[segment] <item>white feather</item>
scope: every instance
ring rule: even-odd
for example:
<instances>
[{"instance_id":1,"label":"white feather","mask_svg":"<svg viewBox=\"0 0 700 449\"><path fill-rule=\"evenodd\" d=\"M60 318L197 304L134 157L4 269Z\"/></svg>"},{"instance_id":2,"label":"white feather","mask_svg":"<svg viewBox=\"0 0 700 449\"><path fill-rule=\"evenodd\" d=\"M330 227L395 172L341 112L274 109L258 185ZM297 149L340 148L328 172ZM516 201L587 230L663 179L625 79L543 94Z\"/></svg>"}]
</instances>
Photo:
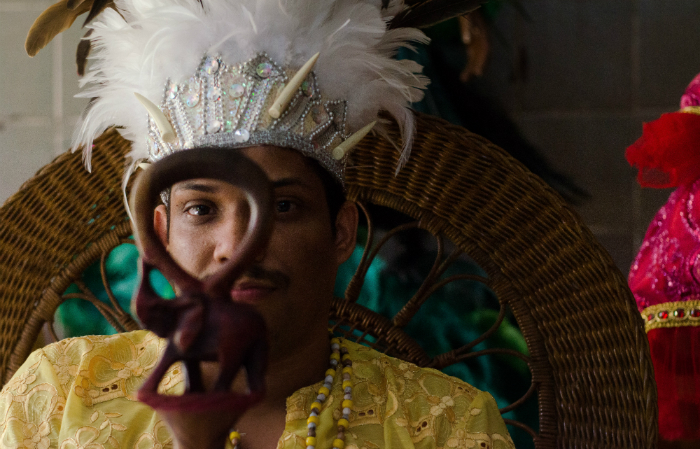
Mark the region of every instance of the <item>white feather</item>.
<instances>
[{"instance_id":1,"label":"white feather","mask_svg":"<svg viewBox=\"0 0 700 449\"><path fill-rule=\"evenodd\" d=\"M409 156L415 121L407 105L420 99L428 80L420 74L421 66L412 61L397 61L394 57L399 48L427 42L427 37L417 29L386 30L386 22L404 7L402 0L392 0L386 9L381 8L382 0L327 0L322 3L317 0L204 0L204 8L195 0L114 0L118 11L106 10L92 23L93 63L81 84L85 87L78 97L97 98L80 121L73 138L73 150L83 147L85 163L89 168L93 140L111 126L118 126L122 136L132 142L131 161L148 158L146 145L147 117L132 92L137 92L160 105L166 80L181 82L192 76L207 50L215 51L230 64L244 61L263 51L280 64L298 68L314 54L321 52L315 70L324 98L346 100L348 104L348 133L353 133L377 118L380 109L386 110L399 122L403 143L403 162Z\"/></svg>"}]
</instances>

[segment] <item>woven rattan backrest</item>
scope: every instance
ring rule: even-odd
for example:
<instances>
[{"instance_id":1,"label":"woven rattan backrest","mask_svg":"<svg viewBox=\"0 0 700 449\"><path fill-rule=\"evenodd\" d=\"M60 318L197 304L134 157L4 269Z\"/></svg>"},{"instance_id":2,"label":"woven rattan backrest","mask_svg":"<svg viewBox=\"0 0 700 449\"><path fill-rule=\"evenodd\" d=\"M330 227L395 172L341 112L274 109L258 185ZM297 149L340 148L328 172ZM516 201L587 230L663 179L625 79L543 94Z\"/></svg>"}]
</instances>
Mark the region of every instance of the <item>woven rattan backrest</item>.
<instances>
[{"instance_id":1,"label":"woven rattan backrest","mask_svg":"<svg viewBox=\"0 0 700 449\"><path fill-rule=\"evenodd\" d=\"M390 143L376 138L359 146L353 155L354 168L347 169L347 195L361 204L371 203L395 209L417 220L417 226L449 240L486 270L489 285L498 295L504 315L505 306L511 308L528 344L528 362L539 401L541 426L535 441L538 448L571 447L606 447L653 448L656 440L656 394L644 331L624 278L578 217L555 193L501 150L479 137L434 117L418 115L418 136L421 152L416 151L398 176L394 176L398 153ZM63 155L34 177L0 209L0 342L3 382L7 381L27 356L44 322L51 321L66 288L91 264L131 234L119 192L126 144L113 130L96 142L92 175L84 171L79 155ZM401 329L425 296L417 294L392 321L355 304L362 279L362 267L348 288L346 299L335 301L333 315L337 331L352 335L375 335L374 346L424 366L444 367L466 356L460 349L431 359ZM119 310L111 313L111 322L121 331L137 326Z\"/></svg>"},{"instance_id":2,"label":"woven rattan backrest","mask_svg":"<svg viewBox=\"0 0 700 449\"><path fill-rule=\"evenodd\" d=\"M124 168L124 157L128 148L114 130L97 140L92 173L85 171L80 154L64 154L42 169L15 194L6 201L0 211L0 364L2 370L2 383L6 382L27 357L44 323L53 320L54 313L61 300L61 294L72 281L104 251L117 245L121 234L129 235L130 227L123 203L120 185Z\"/></svg>"},{"instance_id":3,"label":"woven rattan backrest","mask_svg":"<svg viewBox=\"0 0 700 449\"><path fill-rule=\"evenodd\" d=\"M420 226L435 234L444 234L479 263L487 273L501 301L511 307L528 345L533 382L537 385L540 408L540 430L536 447L609 447L646 448L656 447L657 433L656 388L643 324L625 280L610 257L575 213L557 194L503 151L481 137L434 117L419 115L416 145L422 150L414 153L397 176L393 175L399 156L387 141L376 141L374 149L363 147L353 155L353 163L360 168L347 170L348 194L352 200L371 202L393 208L419 220Z\"/></svg>"}]
</instances>

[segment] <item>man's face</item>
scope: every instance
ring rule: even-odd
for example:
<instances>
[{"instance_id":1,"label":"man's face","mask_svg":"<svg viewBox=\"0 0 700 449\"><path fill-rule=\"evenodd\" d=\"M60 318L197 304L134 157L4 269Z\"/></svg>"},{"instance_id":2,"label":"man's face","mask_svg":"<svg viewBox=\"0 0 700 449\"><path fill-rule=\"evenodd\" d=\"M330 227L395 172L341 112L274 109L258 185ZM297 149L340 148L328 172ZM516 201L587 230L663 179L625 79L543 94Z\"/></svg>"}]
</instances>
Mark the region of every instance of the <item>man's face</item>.
<instances>
[{"instance_id":1,"label":"man's face","mask_svg":"<svg viewBox=\"0 0 700 449\"><path fill-rule=\"evenodd\" d=\"M265 317L271 336L271 357L301 343L300 339L312 328L326 327L337 268L348 258L354 248L358 212L352 203L346 203L339 212L334 234L322 182L307 159L296 151L274 147L251 147L241 151L264 170L274 187L276 219L270 241L265 251L258 255L255 265L236 282L231 293L234 301L251 304ZM169 233L165 206L157 207L154 220L157 232L170 254L187 271L201 280L215 273L229 260L245 232L249 216L249 208L243 192L227 183L210 179L197 179L177 183L171 188Z\"/></svg>"}]
</instances>

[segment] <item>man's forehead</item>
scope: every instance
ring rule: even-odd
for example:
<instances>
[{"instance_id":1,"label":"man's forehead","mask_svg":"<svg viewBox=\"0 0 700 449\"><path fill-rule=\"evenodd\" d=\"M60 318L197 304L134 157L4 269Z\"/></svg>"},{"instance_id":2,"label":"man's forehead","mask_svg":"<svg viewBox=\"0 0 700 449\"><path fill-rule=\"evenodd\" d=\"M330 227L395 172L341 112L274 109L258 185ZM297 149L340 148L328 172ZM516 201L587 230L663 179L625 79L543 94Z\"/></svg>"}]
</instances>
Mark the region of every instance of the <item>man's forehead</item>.
<instances>
[{"instance_id":1,"label":"man's forehead","mask_svg":"<svg viewBox=\"0 0 700 449\"><path fill-rule=\"evenodd\" d=\"M179 182L173 185L172 192L187 191L194 191L208 193L218 193L229 188L232 185L227 182L216 179L200 178ZM310 189L314 187L308 181L299 177L286 177L278 179L270 179L274 188L292 187L297 186L301 188Z\"/></svg>"},{"instance_id":2,"label":"man's forehead","mask_svg":"<svg viewBox=\"0 0 700 449\"><path fill-rule=\"evenodd\" d=\"M269 146L256 146L233 151L239 151L258 165L264 171L275 188L294 186L311 189L315 186L318 176L306 157L297 151L285 148ZM200 178L176 183L172 188L173 192L185 190L190 190L214 193L222 189L228 183L216 179Z\"/></svg>"},{"instance_id":3,"label":"man's forehead","mask_svg":"<svg viewBox=\"0 0 700 449\"><path fill-rule=\"evenodd\" d=\"M260 166L272 182L285 178L296 177L303 178L313 174L313 170L310 165L307 157L302 154L298 151L291 149L273 146L256 146L245 148L240 150L244 155Z\"/></svg>"},{"instance_id":4,"label":"man's forehead","mask_svg":"<svg viewBox=\"0 0 700 449\"><path fill-rule=\"evenodd\" d=\"M222 181L219 181L215 179L207 179L203 178L201 179L193 179L180 182L173 185L173 191L189 190L210 193L214 193L220 190Z\"/></svg>"}]
</instances>

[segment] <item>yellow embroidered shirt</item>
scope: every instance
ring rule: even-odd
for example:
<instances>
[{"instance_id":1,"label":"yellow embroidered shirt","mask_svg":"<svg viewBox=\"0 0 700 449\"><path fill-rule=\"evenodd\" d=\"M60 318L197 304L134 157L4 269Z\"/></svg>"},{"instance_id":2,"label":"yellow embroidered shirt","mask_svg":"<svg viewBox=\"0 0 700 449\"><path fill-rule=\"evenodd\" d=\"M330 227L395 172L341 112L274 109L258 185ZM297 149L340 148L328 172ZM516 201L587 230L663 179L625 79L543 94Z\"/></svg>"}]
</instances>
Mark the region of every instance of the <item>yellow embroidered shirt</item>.
<instances>
[{"instance_id":1,"label":"yellow embroidered shirt","mask_svg":"<svg viewBox=\"0 0 700 449\"><path fill-rule=\"evenodd\" d=\"M135 400L135 392L154 368L166 342L145 330L111 336L92 336L67 339L35 351L0 393L0 448L63 449L172 448L172 441L167 427L151 409ZM463 382L435 370L421 368L347 341L353 368L353 413L346 435L347 449L374 448L474 448L505 449L514 447L493 398ZM299 390L287 399L286 426L277 449L305 448L306 422L310 407L322 382ZM334 386L322 409L317 434L317 448L330 448L335 437L343 394L338 375ZM165 376L160 386L162 392L176 394L185 388L182 369L175 365Z\"/></svg>"}]
</instances>

